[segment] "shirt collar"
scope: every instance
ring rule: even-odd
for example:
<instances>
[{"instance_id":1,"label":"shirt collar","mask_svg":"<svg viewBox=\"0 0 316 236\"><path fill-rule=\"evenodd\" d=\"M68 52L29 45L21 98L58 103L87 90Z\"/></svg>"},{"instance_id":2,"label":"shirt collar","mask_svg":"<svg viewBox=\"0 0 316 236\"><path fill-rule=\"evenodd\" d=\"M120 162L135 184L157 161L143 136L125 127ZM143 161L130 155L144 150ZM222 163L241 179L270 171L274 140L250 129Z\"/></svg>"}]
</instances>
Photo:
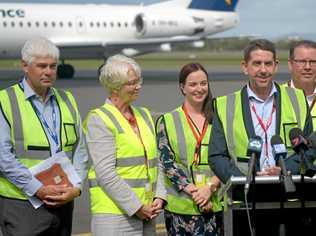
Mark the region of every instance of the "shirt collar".
<instances>
[{"instance_id":1,"label":"shirt collar","mask_svg":"<svg viewBox=\"0 0 316 236\"><path fill-rule=\"evenodd\" d=\"M26 78L25 76L22 81L20 83L23 89L24 89L24 93L25 97L26 100L32 97L40 98L40 96L35 93L35 91L30 87L31 86L27 83ZM52 89L50 88L49 87L48 93L46 98L47 100L51 98L49 97L55 96L55 95Z\"/></svg>"},{"instance_id":2,"label":"shirt collar","mask_svg":"<svg viewBox=\"0 0 316 236\"><path fill-rule=\"evenodd\" d=\"M254 99L261 102L264 102L264 100L263 100L256 95L251 89L249 85L249 84L248 82L247 87L248 99ZM276 87L274 83L272 83L272 88L268 97L268 99L272 97L272 95L273 97L276 92L277 94L277 90Z\"/></svg>"}]
</instances>

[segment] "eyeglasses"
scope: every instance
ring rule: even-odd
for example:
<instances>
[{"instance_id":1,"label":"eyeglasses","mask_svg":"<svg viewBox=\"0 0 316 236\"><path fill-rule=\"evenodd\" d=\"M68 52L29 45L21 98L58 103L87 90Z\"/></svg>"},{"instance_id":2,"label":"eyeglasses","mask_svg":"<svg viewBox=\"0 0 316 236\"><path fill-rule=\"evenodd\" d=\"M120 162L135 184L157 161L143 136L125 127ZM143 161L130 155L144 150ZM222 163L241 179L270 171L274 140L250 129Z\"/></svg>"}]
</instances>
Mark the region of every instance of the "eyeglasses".
<instances>
[{"instance_id":1,"label":"eyeglasses","mask_svg":"<svg viewBox=\"0 0 316 236\"><path fill-rule=\"evenodd\" d=\"M144 78L140 77L134 80L128 81L125 83L123 84L129 86L133 86L142 85L143 83L143 79Z\"/></svg>"},{"instance_id":2,"label":"eyeglasses","mask_svg":"<svg viewBox=\"0 0 316 236\"><path fill-rule=\"evenodd\" d=\"M311 67L315 67L316 65L316 60L303 60L293 59L293 60L295 63L296 64L301 67L305 67L308 63Z\"/></svg>"}]
</instances>

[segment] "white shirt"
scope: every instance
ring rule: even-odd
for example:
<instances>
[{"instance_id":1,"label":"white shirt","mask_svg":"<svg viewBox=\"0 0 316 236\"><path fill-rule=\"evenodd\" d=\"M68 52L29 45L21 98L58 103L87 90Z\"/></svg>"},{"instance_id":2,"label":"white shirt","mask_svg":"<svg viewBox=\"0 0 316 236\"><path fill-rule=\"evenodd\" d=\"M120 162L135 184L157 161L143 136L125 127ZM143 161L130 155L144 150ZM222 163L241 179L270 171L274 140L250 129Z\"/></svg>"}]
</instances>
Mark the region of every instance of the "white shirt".
<instances>
[{"instance_id":1,"label":"white shirt","mask_svg":"<svg viewBox=\"0 0 316 236\"><path fill-rule=\"evenodd\" d=\"M276 111L273 112L272 117L271 124L267 130L267 141L265 137L265 132L259 122L254 112L251 107L254 105L257 114L262 120L265 125L266 125L271 116L272 111L274 102L274 94L278 92L273 82L271 91L267 99L263 100L256 95L251 89L248 83L247 87L247 91L248 95L251 114L253 124L254 128L255 134L261 137L263 142L262 152L260 158L260 170L262 171L266 167L275 166L275 161L273 156L272 149L270 141L272 136L275 135L276 127ZM266 150L267 152L268 155L266 155Z\"/></svg>"}]
</instances>

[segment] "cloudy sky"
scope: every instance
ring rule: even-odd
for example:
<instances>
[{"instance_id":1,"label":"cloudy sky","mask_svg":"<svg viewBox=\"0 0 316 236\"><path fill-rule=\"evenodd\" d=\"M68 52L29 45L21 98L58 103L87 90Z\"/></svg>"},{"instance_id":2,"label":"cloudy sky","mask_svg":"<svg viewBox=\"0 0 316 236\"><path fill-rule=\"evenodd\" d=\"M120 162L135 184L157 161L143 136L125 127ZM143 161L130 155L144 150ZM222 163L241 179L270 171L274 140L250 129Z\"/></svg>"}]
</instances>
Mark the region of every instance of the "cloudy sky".
<instances>
[{"instance_id":1,"label":"cloudy sky","mask_svg":"<svg viewBox=\"0 0 316 236\"><path fill-rule=\"evenodd\" d=\"M300 35L303 37L312 38L316 39L315 15L316 5L316 0L240 0L237 7L237 10L240 14L240 25L234 29L219 35L227 36L246 35L252 35L273 38L278 38L286 36L291 36ZM56 0L52 1L46 0L34 0L30 1L24 0L20 0L6 1L0 0L0 2L47 2L76 3L113 3L136 4L142 3L147 4L160 1L156 0L90 0L92 1L84 0Z\"/></svg>"}]
</instances>

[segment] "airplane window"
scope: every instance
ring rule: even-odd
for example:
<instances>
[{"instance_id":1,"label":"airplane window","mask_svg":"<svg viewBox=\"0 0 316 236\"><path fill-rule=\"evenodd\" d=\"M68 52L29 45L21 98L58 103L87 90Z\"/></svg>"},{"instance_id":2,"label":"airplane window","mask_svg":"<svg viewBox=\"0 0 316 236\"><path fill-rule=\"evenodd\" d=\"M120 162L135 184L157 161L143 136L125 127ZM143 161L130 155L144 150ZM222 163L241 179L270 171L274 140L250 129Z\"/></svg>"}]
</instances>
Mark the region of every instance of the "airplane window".
<instances>
[{"instance_id":1,"label":"airplane window","mask_svg":"<svg viewBox=\"0 0 316 236\"><path fill-rule=\"evenodd\" d=\"M7 25L7 23L5 22L3 22L3 26L6 27Z\"/></svg>"},{"instance_id":2,"label":"airplane window","mask_svg":"<svg viewBox=\"0 0 316 236\"><path fill-rule=\"evenodd\" d=\"M110 24L112 28L114 25L114 23L112 22Z\"/></svg>"},{"instance_id":3,"label":"airplane window","mask_svg":"<svg viewBox=\"0 0 316 236\"><path fill-rule=\"evenodd\" d=\"M46 21L43 23L44 27L47 27L48 23Z\"/></svg>"},{"instance_id":4,"label":"airplane window","mask_svg":"<svg viewBox=\"0 0 316 236\"><path fill-rule=\"evenodd\" d=\"M40 23L39 25L39 22L35 22L36 27L39 27Z\"/></svg>"},{"instance_id":5,"label":"airplane window","mask_svg":"<svg viewBox=\"0 0 316 236\"><path fill-rule=\"evenodd\" d=\"M97 22L96 24L99 29L100 26L100 22Z\"/></svg>"},{"instance_id":6,"label":"airplane window","mask_svg":"<svg viewBox=\"0 0 316 236\"><path fill-rule=\"evenodd\" d=\"M90 27L93 27L94 26L93 22L90 22Z\"/></svg>"},{"instance_id":7,"label":"airplane window","mask_svg":"<svg viewBox=\"0 0 316 236\"><path fill-rule=\"evenodd\" d=\"M106 27L107 26L106 22L103 22L103 26Z\"/></svg>"},{"instance_id":8,"label":"airplane window","mask_svg":"<svg viewBox=\"0 0 316 236\"><path fill-rule=\"evenodd\" d=\"M68 22L68 26L71 27L72 27L72 23L70 22Z\"/></svg>"},{"instance_id":9,"label":"airplane window","mask_svg":"<svg viewBox=\"0 0 316 236\"><path fill-rule=\"evenodd\" d=\"M60 27L63 27L63 22L59 22Z\"/></svg>"},{"instance_id":10,"label":"airplane window","mask_svg":"<svg viewBox=\"0 0 316 236\"><path fill-rule=\"evenodd\" d=\"M23 22L19 22L20 27L23 27Z\"/></svg>"},{"instance_id":11,"label":"airplane window","mask_svg":"<svg viewBox=\"0 0 316 236\"><path fill-rule=\"evenodd\" d=\"M15 23L13 22L11 22L11 26L14 27L15 25Z\"/></svg>"},{"instance_id":12,"label":"airplane window","mask_svg":"<svg viewBox=\"0 0 316 236\"><path fill-rule=\"evenodd\" d=\"M56 26L56 23L54 22L51 23L53 28L54 27Z\"/></svg>"},{"instance_id":13,"label":"airplane window","mask_svg":"<svg viewBox=\"0 0 316 236\"><path fill-rule=\"evenodd\" d=\"M121 28L121 23L120 22L117 23L119 28L120 26Z\"/></svg>"},{"instance_id":14,"label":"airplane window","mask_svg":"<svg viewBox=\"0 0 316 236\"><path fill-rule=\"evenodd\" d=\"M83 23L81 22L79 22L79 27L83 27Z\"/></svg>"},{"instance_id":15,"label":"airplane window","mask_svg":"<svg viewBox=\"0 0 316 236\"><path fill-rule=\"evenodd\" d=\"M31 27L32 26L31 22L27 22L28 27Z\"/></svg>"},{"instance_id":16,"label":"airplane window","mask_svg":"<svg viewBox=\"0 0 316 236\"><path fill-rule=\"evenodd\" d=\"M126 26L124 27L128 27L128 23L126 21L124 25Z\"/></svg>"}]
</instances>

